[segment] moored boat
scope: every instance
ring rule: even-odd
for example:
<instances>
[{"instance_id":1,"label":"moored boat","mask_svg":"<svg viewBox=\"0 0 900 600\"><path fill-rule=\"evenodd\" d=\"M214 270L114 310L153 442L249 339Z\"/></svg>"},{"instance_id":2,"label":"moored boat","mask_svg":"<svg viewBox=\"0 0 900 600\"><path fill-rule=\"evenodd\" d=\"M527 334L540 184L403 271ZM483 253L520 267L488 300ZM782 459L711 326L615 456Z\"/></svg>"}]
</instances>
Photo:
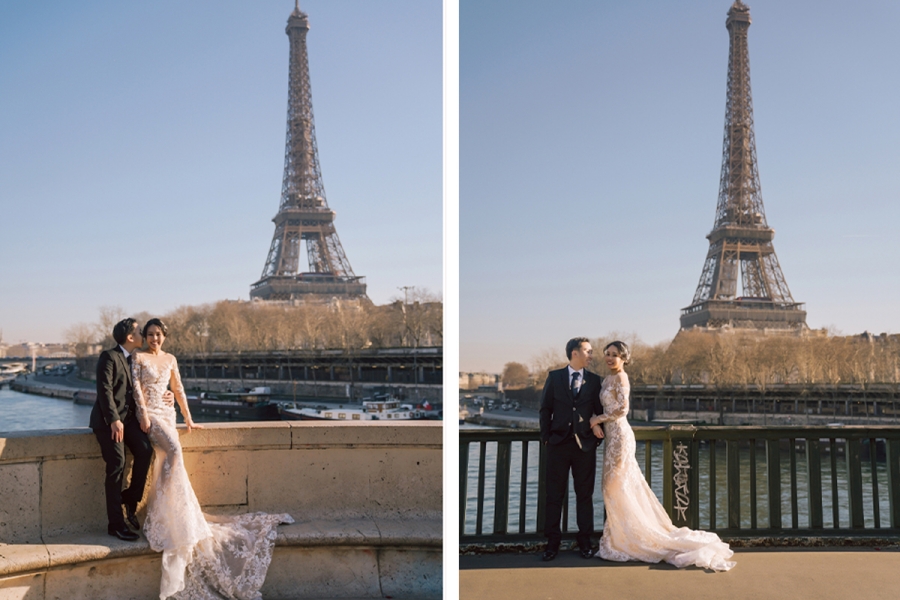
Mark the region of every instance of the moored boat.
<instances>
[{"instance_id":1,"label":"moored boat","mask_svg":"<svg viewBox=\"0 0 900 600\"><path fill-rule=\"evenodd\" d=\"M0 386L10 384L21 374L27 372L27 365L24 363L9 363L5 364L0 364Z\"/></svg>"},{"instance_id":2,"label":"moored boat","mask_svg":"<svg viewBox=\"0 0 900 600\"><path fill-rule=\"evenodd\" d=\"M278 406L270 402L271 390L267 387L257 387L246 392L230 393L210 393L204 392L197 396L187 396L188 403L192 416L201 417L205 420L237 420L242 421L259 420L263 421L274 420L279 420L279 413Z\"/></svg>"},{"instance_id":3,"label":"moored boat","mask_svg":"<svg viewBox=\"0 0 900 600\"><path fill-rule=\"evenodd\" d=\"M424 412L391 396L376 396L372 399L363 401L361 407L349 407L342 405L336 407L320 405L315 407L284 406L281 410L281 417L285 420L326 420L349 421L394 420L407 420L420 419L424 417Z\"/></svg>"}]
</instances>

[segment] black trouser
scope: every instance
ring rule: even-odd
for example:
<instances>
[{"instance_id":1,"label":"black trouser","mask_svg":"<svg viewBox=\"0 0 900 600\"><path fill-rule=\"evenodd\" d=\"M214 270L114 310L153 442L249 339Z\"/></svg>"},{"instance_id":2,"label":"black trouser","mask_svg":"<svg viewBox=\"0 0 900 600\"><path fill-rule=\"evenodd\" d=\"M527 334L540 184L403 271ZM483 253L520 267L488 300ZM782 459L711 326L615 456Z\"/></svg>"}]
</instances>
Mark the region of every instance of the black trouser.
<instances>
[{"instance_id":1,"label":"black trouser","mask_svg":"<svg viewBox=\"0 0 900 600\"><path fill-rule=\"evenodd\" d=\"M546 516L544 533L548 540L548 548L556 549L560 546L562 506L568 484L569 470L571 469L576 499L576 513L578 529L577 541L580 547L590 547L593 531L593 494L595 485L596 465L596 451L585 452L580 449L573 437L557 445L547 444L546 500Z\"/></svg>"},{"instance_id":2,"label":"black trouser","mask_svg":"<svg viewBox=\"0 0 900 600\"><path fill-rule=\"evenodd\" d=\"M122 504L136 505L142 499L148 471L154 454L150 441L135 418L128 418L124 423L124 442L114 442L111 437L111 430L93 430L101 448L101 453L106 465L106 478L105 483L106 505L109 525L116 528L125 527ZM130 450L133 457L130 485L126 490L122 491L122 485L126 463L125 458L125 446Z\"/></svg>"}]
</instances>

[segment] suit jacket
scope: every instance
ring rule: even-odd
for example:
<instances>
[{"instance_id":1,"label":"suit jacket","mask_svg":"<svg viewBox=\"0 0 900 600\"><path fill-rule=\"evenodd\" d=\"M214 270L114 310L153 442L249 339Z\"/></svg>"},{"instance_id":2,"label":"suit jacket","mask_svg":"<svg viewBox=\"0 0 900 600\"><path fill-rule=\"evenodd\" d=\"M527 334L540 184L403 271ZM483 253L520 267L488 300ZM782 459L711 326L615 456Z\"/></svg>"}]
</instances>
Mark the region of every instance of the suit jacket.
<instances>
[{"instance_id":1,"label":"suit jacket","mask_svg":"<svg viewBox=\"0 0 900 600\"><path fill-rule=\"evenodd\" d=\"M108 430L113 422L118 420L124 423L135 414L135 406L133 396L133 383L131 371L121 347L116 347L102 352L98 360L96 381L97 387L97 398L90 417L90 427L95 430Z\"/></svg>"},{"instance_id":2,"label":"suit jacket","mask_svg":"<svg viewBox=\"0 0 900 600\"><path fill-rule=\"evenodd\" d=\"M603 378L584 368L584 379L577 398L573 396L567 368L550 371L542 393L540 415L541 438L543 443L558 444L566 440L571 427L581 442L581 446L584 451L594 450L600 441L591 432L589 420L592 415L602 413L603 409L600 399L600 391Z\"/></svg>"}]
</instances>

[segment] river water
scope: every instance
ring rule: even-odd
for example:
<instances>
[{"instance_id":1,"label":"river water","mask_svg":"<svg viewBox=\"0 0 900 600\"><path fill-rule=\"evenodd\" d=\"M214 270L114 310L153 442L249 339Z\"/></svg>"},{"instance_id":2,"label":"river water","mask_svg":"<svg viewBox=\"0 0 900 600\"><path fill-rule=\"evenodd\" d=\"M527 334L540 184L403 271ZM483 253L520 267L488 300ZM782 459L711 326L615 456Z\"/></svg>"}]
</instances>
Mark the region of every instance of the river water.
<instances>
[{"instance_id":1,"label":"river water","mask_svg":"<svg viewBox=\"0 0 900 600\"><path fill-rule=\"evenodd\" d=\"M12 432L39 430L68 429L79 427L88 428L92 406L77 405L72 401L22 393L5 388L0 388L0 434Z\"/></svg>"},{"instance_id":2,"label":"river water","mask_svg":"<svg viewBox=\"0 0 900 600\"><path fill-rule=\"evenodd\" d=\"M528 465L526 473L525 512L525 532L535 532L536 526L539 442L529 442L528 447ZM508 532L519 532L520 498L523 442L513 442L511 454L510 490ZM469 450L465 520L465 534L476 534L477 490L480 443L471 443ZM497 444L489 441L486 448L484 505L482 533L489 533L493 530L494 490ZM721 529L727 525L726 464L724 446L720 445L716 452L716 526ZM756 452L757 527L768 527L768 499L764 447L759 445ZM710 529L709 448L703 446L700 452L700 527ZM809 527L807 478L804 454L797 452L797 482L798 524L800 528ZM741 528L749 528L751 524L749 482L750 463L749 448L741 448ZM839 527L849 527L849 498L846 490L847 474L845 461L839 454L837 463ZM833 527L830 457L823 452L821 471L824 527ZM789 457L783 455L781 474L781 525L786 528L792 527ZM866 528L874 528L874 513L871 482L871 470L868 460L862 463L863 477L863 502ZM662 442L654 442L651 447L651 487L658 498L662 499ZM888 497L886 464L881 462L876 465L881 527L888 526ZM598 470L594 496L594 512L598 532L602 527L604 508L601 490L603 450L602 444L598 456ZM577 531L575 520L575 498L570 476L569 483L568 531ZM645 443L638 440L636 455L639 466L643 471L645 463Z\"/></svg>"}]
</instances>

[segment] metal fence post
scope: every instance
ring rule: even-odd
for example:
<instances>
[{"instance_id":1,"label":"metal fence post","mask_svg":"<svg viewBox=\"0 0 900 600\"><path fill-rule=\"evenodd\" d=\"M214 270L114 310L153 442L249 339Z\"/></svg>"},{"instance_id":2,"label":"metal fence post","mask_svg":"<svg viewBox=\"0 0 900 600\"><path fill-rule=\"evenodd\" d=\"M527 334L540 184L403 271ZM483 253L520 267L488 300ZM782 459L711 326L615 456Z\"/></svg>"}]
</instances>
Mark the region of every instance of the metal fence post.
<instances>
[{"instance_id":1,"label":"metal fence post","mask_svg":"<svg viewBox=\"0 0 900 600\"><path fill-rule=\"evenodd\" d=\"M886 439L887 482L888 482L889 497L890 527L895 528L900 528L900 439Z\"/></svg>"},{"instance_id":2,"label":"metal fence post","mask_svg":"<svg viewBox=\"0 0 900 600\"><path fill-rule=\"evenodd\" d=\"M767 439L766 444L767 481L769 512L769 527L772 529L781 529L781 478L780 455L779 439Z\"/></svg>"},{"instance_id":3,"label":"metal fence post","mask_svg":"<svg viewBox=\"0 0 900 600\"><path fill-rule=\"evenodd\" d=\"M468 474L469 443L461 441L459 445L460 449L459 466L459 535L462 536L465 532L465 520L467 496Z\"/></svg>"},{"instance_id":4,"label":"metal fence post","mask_svg":"<svg viewBox=\"0 0 900 600\"><path fill-rule=\"evenodd\" d=\"M850 517L850 524L851 528L863 528L865 525L864 521L863 504L861 456L861 441L857 438L854 438L845 440L845 456L847 464L849 495Z\"/></svg>"},{"instance_id":5,"label":"metal fence post","mask_svg":"<svg viewBox=\"0 0 900 600\"><path fill-rule=\"evenodd\" d=\"M508 533L509 490L511 459L511 448L512 442L508 440L498 442L495 482L493 533L504 535Z\"/></svg>"},{"instance_id":6,"label":"metal fence post","mask_svg":"<svg viewBox=\"0 0 900 600\"><path fill-rule=\"evenodd\" d=\"M728 511L727 523L729 529L740 529L740 459L738 441L729 439L726 442L726 488Z\"/></svg>"}]
</instances>

